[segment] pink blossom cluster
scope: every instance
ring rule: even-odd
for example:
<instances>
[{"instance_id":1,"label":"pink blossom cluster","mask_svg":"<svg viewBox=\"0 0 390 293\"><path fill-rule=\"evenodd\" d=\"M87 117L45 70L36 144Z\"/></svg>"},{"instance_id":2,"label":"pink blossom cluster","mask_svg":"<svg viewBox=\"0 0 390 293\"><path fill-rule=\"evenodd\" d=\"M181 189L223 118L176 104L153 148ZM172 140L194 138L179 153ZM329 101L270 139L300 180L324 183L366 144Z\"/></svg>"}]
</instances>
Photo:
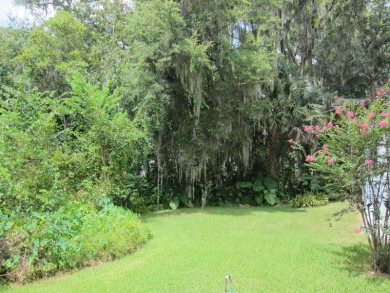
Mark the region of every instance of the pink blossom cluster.
<instances>
[{"instance_id":1,"label":"pink blossom cluster","mask_svg":"<svg viewBox=\"0 0 390 293\"><path fill-rule=\"evenodd\" d=\"M306 160L305 158L305 162L311 163L309 162L315 162L316 160L316 158L312 155L307 155Z\"/></svg>"},{"instance_id":2,"label":"pink blossom cluster","mask_svg":"<svg viewBox=\"0 0 390 293\"><path fill-rule=\"evenodd\" d=\"M390 113L388 112L383 112L382 111L381 116L385 117L389 117L390 115Z\"/></svg>"},{"instance_id":3,"label":"pink blossom cluster","mask_svg":"<svg viewBox=\"0 0 390 293\"><path fill-rule=\"evenodd\" d=\"M360 110L354 111L355 105L352 105L352 109L348 109L346 104L341 101L339 101L337 106L337 101L343 98L335 95L335 102L331 104L335 109L335 114L353 123L352 125L356 125L361 135L367 135L370 129L377 127L387 127L390 123L389 119L390 115L389 111L384 110L379 114L374 111L369 112L366 103L366 99L359 104L363 109L363 111L367 111L364 118L361 114ZM322 135L329 135L325 131L332 129L335 134L340 134L343 128L331 121L323 125L316 124L314 125L304 125L302 130L306 133L313 134L318 138ZM334 164L336 160L332 155L327 145L325 144L322 149L319 150L314 154L307 155L305 159L306 163L316 162L317 156L322 154L325 161L328 165ZM365 163L368 167L374 164L374 160L366 160ZM291 138L289 141L293 150L295 147L294 142ZM380 90L381 95L388 91L387 90ZM381 117L377 120L373 120L377 117ZM342 152L340 156L344 155ZM390 85L390 78L389 83Z\"/></svg>"},{"instance_id":4,"label":"pink blossom cluster","mask_svg":"<svg viewBox=\"0 0 390 293\"><path fill-rule=\"evenodd\" d=\"M326 159L327 164L332 165L334 163L334 159L333 159L328 146L327 144L324 144L322 150L318 150L317 153L318 155L325 154L327 158L327 161ZM308 155L305 160L305 161L309 163L311 162L315 162L316 160L315 156L311 155Z\"/></svg>"},{"instance_id":5,"label":"pink blossom cluster","mask_svg":"<svg viewBox=\"0 0 390 293\"><path fill-rule=\"evenodd\" d=\"M327 164L331 164L330 165L334 163L334 159L333 161L332 156L329 149L327 144L324 144L323 147L323 151L327 156Z\"/></svg>"},{"instance_id":6,"label":"pink blossom cluster","mask_svg":"<svg viewBox=\"0 0 390 293\"><path fill-rule=\"evenodd\" d=\"M379 90L376 94L376 98L378 98L384 94L385 93L385 89L383 88Z\"/></svg>"},{"instance_id":7,"label":"pink blossom cluster","mask_svg":"<svg viewBox=\"0 0 390 293\"><path fill-rule=\"evenodd\" d=\"M363 124L357 123L358 127L360 127L360 133L363 135L367 134L367 130L369 126L369 125L365 123Z\"/></svg>"},{"instance_id":8,"label":"pink blossom cluster","mask_svg":"<svg viewBox=\"0 0 390 293\"><path fill-rule=\"evenodd\" d=\"M324 131L333 127L339 128L336 131L336 133L340 133L340 130L338 125L334 125L333 122L329 122L325 125L321 126L317 124L314 126L308 125L304 125L303 128L304 132L309 133L313 133L315 130L315 134L317 138L320 138L320 131ZM360 134L365 135L368 133L369 125L370 124L366 123L359 122L354 111L349 111L346 113L346 117L351 118L352 118L352 121L356 123L356 124L359 128ZM380 127L386 127L390 123L385 119L379 121L377 125ZM341 106L337 106L336 109L336 114L340 115L343 113L343 109ZM370 120L374 119L376 115L372 112L367 113L367 118ZM390 117L390 113L388 112L384 112L384 111L379 114L384 118Z\"/></svg>"},{"instance_id":9,"label":"pink blossom cluster","mask_svg":"<svg viewBox=\"0 0 390 293\"><path fill-rule=\"evenodd\" d=\"M309 125L305 125L303 128L304 132L309 133L314 131L318 132L322 130L326 130L332 128L334 126L333 122L328 122L327 124L321 127L320 125L316 124L314 127Z\"/></svg>"},{"instance_id":10,"label":"pink blossom cluster","mask_svg":"<svg viewBox=\"0 0 390 293\"><path fill-rule=\"evenodd\" d=\"M292 149L295 149L295 143L293 139L291 137L288 141L290 145L291 150Z\"/></svg>"}]
</instances>

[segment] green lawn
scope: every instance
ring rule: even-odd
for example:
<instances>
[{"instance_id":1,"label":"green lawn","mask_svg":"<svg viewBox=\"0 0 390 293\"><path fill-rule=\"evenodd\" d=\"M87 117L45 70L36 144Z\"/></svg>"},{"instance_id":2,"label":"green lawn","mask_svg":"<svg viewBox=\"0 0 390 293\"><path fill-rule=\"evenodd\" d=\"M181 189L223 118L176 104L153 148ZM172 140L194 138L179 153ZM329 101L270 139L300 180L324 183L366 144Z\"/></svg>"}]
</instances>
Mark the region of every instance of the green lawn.
<instances>
[{"instance_id":1,"label":"green lawn","mask_svg":"<svg viewBox=\"0 0 390 293\"><path fill-rule=\"evenodd\" d=\"M359 218L357 214L349 214L340 221L332 221L332 227L327 220L331 214L347 206L338 202L324 207L309 209L292 209L288 207L239 209L227 208L183 209L146 215L142 217L150 228L154 238L138 252L118 261L41 281L21 287L13 287L11 291L20 292L180 292L224 292L224 277L228 272L232 275L235 292L252 292L390 292L390 281L388 277L372 276L369 272L369 256L364 235L354 234L353 229L359 225Z\"/></svg>"}]
</instances>

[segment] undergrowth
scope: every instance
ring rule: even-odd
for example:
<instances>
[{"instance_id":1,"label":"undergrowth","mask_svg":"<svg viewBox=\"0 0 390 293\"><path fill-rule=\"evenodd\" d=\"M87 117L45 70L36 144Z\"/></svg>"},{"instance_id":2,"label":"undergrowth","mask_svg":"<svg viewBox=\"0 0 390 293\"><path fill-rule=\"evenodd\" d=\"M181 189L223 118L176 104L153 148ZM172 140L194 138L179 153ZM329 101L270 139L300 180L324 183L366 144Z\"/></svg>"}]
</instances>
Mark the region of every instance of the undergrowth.
<instances>
[{"instance_id":1,"label":"undergrowth","mask_svg":"<svg viewBox=\"0 0 390 293\"><path fill-rule=\"evenodd\" d=\"M93 262L111 260L121 257L134 251L147 241L150 234L147 228L141 223L136 214L122 208L109 204L97 212L86 205L73 203L72 206L64 206L53 212L34 212L28 215L8 214L2 213L0 217L0 273L3 282L24 282L52 275L60 271L67 271L88 265Z\"/></svg>"}]
</instances>

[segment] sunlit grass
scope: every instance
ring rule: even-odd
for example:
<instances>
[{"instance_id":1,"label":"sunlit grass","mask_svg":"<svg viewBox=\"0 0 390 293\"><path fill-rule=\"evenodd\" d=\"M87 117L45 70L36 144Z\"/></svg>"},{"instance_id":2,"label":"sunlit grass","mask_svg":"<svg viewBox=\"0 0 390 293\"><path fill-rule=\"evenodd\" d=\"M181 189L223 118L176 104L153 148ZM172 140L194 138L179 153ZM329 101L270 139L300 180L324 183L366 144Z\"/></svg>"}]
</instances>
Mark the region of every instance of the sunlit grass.
<instances>
[{"instance_id":1,"label":"sunlit grass","mask_svg":"<svg viewBox=\"0 0 390 293\"><path fill-rule=\"evenodd\" d=\"M21 292L224 292L224 278L227 273L231 274L235 291L241 292L388 292L390 285L390 279L382 276L372 276L369 272L369 256L364 235L355 235L353 229L359 225L359 218L357 214L348 214L340 221L327 221L333 213L347 205L339 203L312 209L292 209L288 207L239 209L231 208L184 209L175 211L163 212L143 216L153 235L153 239L137 253L121 260L35 283L22 287L15 287L10 291Z\"/></svg>"}]
</instances>

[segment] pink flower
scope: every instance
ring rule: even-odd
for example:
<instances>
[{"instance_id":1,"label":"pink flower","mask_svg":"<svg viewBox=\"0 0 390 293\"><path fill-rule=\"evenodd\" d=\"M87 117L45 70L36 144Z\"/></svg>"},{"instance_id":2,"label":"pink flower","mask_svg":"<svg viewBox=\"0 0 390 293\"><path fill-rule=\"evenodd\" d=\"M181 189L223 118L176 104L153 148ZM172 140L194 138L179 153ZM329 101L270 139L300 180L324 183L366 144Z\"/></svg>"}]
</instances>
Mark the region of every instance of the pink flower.
<instances>
[{"instance_id":1,"label":"pink flower","mask_svg":"<svg viewBox=\"0 0 390 293\"><path fill-rule=\"evenodd\" d=\"M363 124L361 125L362 129L366 129L370 126L367 124Z\"/></svg>"},{"instance_id":2,"label":"pink flower","mask_svg":"<svg viewBox=\"0 0 390 293\"><path fill-rule=\"evenodd\" d=\"M355 229L354 227L354 232L355 234L359 234L360 232L360 228L356 227Z\"/></svg>"},{"instance_id":3,"label":"pink flower","mask_svg":"<svg viewBox=\"0 0 390 293\"><path fill-rule=\"evenodd\" d=\"M332 122L330 122L327 124L327 128L330 128L334 126Z\"/></svg>"},{"instance_id":4,"label":"pink flower","mask_svg":"<svg viewBox=\"0 0 390 293\"><path fill-rule=\"evenodd\" d=\"M352 118L355 116L353 111L349 111L347 114L347 117Z\"/></svg>"},{"instance_id":5,"label":"pink flower","mask_svg":"<svg viewBox=\"0 0 390 293\"><path fill-rule=\"evenodd\" d=\"M381 127L384 127L388 125L388 122L384 120L381 121L377 124Z\"/></svg>"},{"instance_id":6,"label":"pink flower","mask_svg":"<svg viewBox=\"0 0 390 293\"><path fill-rule=\"evenodd\" d=\"M377 98L384 94L385 90L385 89L382 88L381 90L376 93L376 96Z\"/></svg>"},{"instance_id":7,"label":"pink flower","mask_svg":"<svg viewBox=\"0 0 390 293\"><path fill-rule=\"evenodd\" d=\"M370 166L374 164L374 161L369 159L370 160L366 160L365 162L367 166Z\"/></svg>"},{"instance_id":8,"label":"pink flower","mask_svg":"<svg viewBox=\"0 0 390 293\"><path fill-rule=\"evenodd\" d=\"M310 132L314 129L310 126L304 126L304 131L306 132Z\"/></svg>"},{"instance_id":9,"label":"pink flower","mask_svg":"<svg viewBox=\"0 0 390 293\"><path fill-rule=\"evenodd\" d=\"M363 136L364 135L368 133L367 132L365 129L361 129L360 132Z\"/></svg>"},{"instance_id":10,"label":"pink flower","mask_svg":"<svg viewBox=\"0 0 390 293\"><path fill-rule=\"evenodd\" d=\"M375 114L371 112L369 112L367 116L370 120L371 119L375 117Z\"/></svg>"},{"instance_id":11,"label":"pink flower","mask_svg":"<svg viewBox=\"0 0 390 293\"><path fill-rule=\"evenodd\" d=\"M310 155L308 155L305 160L305 161L310 163L311 162L315 162L316 160L314 156Z\"/></svg>"},{"instance_id":12,"label":"pink flower","mask_svg":"<svg viewBox=\"0 0 390 293\"><path fill-rule=\"evenodd\" d=\"M384 117L386 117L390 116L390 113L388 112L383 112L380 114Z\"/></svg>"},{"instance_id":13,"label":"pink flower","mask_svg":"<svg viewBox=\"0 0 390 293\"><path fill-rule=\"evenodd\" d=\"M316 138L320 138L320 135L318 134L316 134Z\"/></svg>"},{"instance_id":14,"label":"pink flower","mask_svg":"<svg viewBox=\"0 0 390 293\"><path fill-rule=\"evenodd\" d=\"M318 125L315 125L315 129L316 131L320 131L321 129L322 128Z\"/></svg>"},{"instance_id":15,"label":"pink flower","mask_svg":"<svg viewBox=\"0 0 390 293\"><path fill-rule=\"evenodd\" d=\"M363 108L364 107L366 106L366 101L364 100L365 101L361 101L360 104Z\"/></svg>"},{"instance_id":16,"label":"pink flower","mask_svg":"<svg viewBox=\"0 0 390 293\"><path fill-rule=\"evenodd\" d=\"M326 152L329 152L328 144L324 144L323 146L323 150Z\"/></svg>"},{"instance_id":17,"label":"pink flower","mask_svg":"<svg viewBox=\"0 0 390 293\"><path fill-rule=\"evenodd\" d=\"M339 106L337 106L335 110L335 112L337 115L341 115L342 113L342 108Z\"/></svg>"},{"instance_id":18,"label":"pink flower","mask_svg":"<svg viewBox=\"0 0 390 293\"><path fill-rule=\"evenodd\" d=\"M328 159L327 161L327 165L328 164L330 165L334 163L333 159Z\"/></svg>"},{"instance_id":19,"label":"pink flower","mask_svg":"<svg viewBox=\"0 0 390 293\"><path fill-rule=\"evenodd\" d=\"M292 138L287 141L291 144L295 143L294 142L294 140Z\"/></svg>"}]
</instances>

